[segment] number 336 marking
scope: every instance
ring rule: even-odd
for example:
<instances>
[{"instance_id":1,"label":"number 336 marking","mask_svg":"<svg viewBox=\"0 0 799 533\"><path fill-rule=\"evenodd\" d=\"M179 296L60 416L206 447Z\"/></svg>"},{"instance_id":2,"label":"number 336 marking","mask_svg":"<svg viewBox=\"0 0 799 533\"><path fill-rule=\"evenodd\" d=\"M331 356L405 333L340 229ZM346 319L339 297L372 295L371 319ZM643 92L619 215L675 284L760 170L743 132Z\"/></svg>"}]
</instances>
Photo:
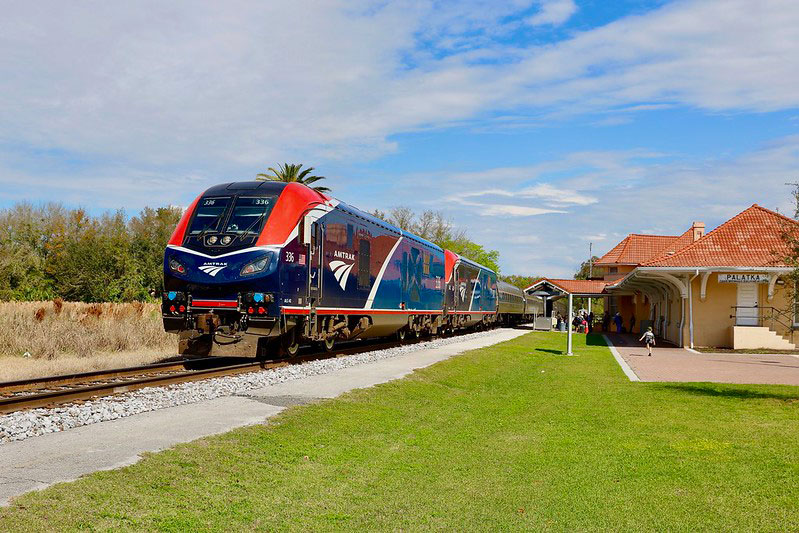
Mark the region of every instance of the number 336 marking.
<instances>
[{"instance_id":1,"label":"number 336 marking","mask_svg":"<svg viewBox=\"0 0 799 533\"><path fill-rule=\"evenodd\" d=\"M290 251L286 251L285 257L285 261L288 262L292 262L292 264L295 260L294 255L294 253Z\"/></svg>"}]
</instances>

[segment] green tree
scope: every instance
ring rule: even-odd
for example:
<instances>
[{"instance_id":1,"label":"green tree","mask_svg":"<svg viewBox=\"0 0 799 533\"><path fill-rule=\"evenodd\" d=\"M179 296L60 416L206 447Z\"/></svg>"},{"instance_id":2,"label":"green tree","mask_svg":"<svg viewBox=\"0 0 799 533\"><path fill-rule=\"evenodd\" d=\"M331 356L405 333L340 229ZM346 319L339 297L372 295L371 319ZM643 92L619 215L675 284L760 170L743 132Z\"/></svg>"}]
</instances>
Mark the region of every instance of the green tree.
<instances>
[{"instance_id":1,"label":"green tree","mask_svg":"<svg viewBox=\"0 0 799 533\"><path fill-rule=\"evenodd\" d=\"M0 211L0 300L20 299L25 300L42 300L52 298L55 294L54 287L44 271L44 265L47 259L46 248L51 232L53 221L64 216L64 209L54 204L37 208L28 203L19 203L8 209Z\"/></svg>"},{"instance_id":2,"label":"green tree","mask_svg":"<svg viewBox=\"0 0 799 533\"><path fill-rule=\"evenodd\" d=\"M483 246L464 237L456 240L446 240L442 242L437 242L438 245L455 253L460 256L465 257L482 265L489 268L498 273L500 272L498 261L500 253L496 250L488 250Z\"/></svg>"},{"instance_id":3,"label":"green tree","mask_svg":"<svg viewBox=\"0 0 799 533\"><path fill-rule=\"evenodd\" d=\"M505 282L515 286L521 289L525 289L530 286L541 278L540 276L533 276L511 275L501 275L500 279Z\"/></svg>"},{"instance_id":4,"label":"green tree","mask_svg":"<svg viewBox=\"0 0 799 533\"><path fill-rule=\"evenodd\" d=\"M590 279L590 276L597 277L597 271L596 266L592 267L600 257L594 256L587 260L581 263L580 267L574 276L574 279L579 280L585 280ZM595 316L600 316L604 311L604 298L592 298L592 310ZM588 305L588 298L575 298L575 308L582 308L587 309Z\"/></svg>"},{"instance_id":5,"label":"green tree","mask_svg":"<svg viewBox=\"0 0 799 533\"><path fill-rule=\"evenodd\" d=\"M591 272L593 269L593 275L596 276L597 272L595 268L592 269L592 267L600 257L594 256L592 258L581 263L580 267L574 276L574 279L579 280L587 280L591 274Z\"/></svg>"},{"instance_id":6,"label":"green tree","mask_svg":"<svg viewBox=\"0 0 799 533\"><path fill-rule=\"evenodd\" d=\"M146 208L129 220L122 211L92 217L83 209L68 210L56 203L35 207L28 203L20 203L6 209L0 209L0 300L44 300L59 297L69 300L86 301L125 301L150 299L152 294L161 291L164 248L181 214L178 208Z\"/></svg>"},{"instance_id":7,"label":"green tree","mask_svg":"<svg viewBox=\"0 0 799 533\"><path fill-rule=\"evenodd\" d=\"M141 281L141 292L148 294L160 294L163 289L163 266L164 250L173 231L180 219L183 210L176 207L163 207L155 209L147 207L129 221L129 227L131 242L131 251L136 261L137 267Z\"/></svg>"},{"instance_id":8,"label":"green tree","mask_svg":"<svg viewBox=\"0 0 799 533\"><path fill-rule=\"evenodd\" d=\"M257 180L286 182L287 183L296 182L310 187L317 192L324 193L330 192L329 188L322 186L311 186L311 184L327 178L320 176L310 175L314 171L314 167L309 167L301 171L302 164L292 164L284 163L283 165L279 165L277 169L270 167L267 173L259 173L256 177Z\"/></svg>"},{"instance_id":9,"label":"green tree","mask_svg":"<svg viewBox=\"0 0 799 533\"><path fill-rule=\"evenodd\" d=\"M783 310L785 321L795 321L799 313L799 269L799 183L787 183L792 186L791 194L793 205L792 217L785 220L780 229L782 240L785 246L784 250L777 254L776 262L782 263L791 268L785 284L786 292L786 304Z\"/></svg>"},{"instance_id":10,"label":"green tree","mask_svg":"<svg viewBox=\"0 0 799 533\"><path fill-rule=\"evenodd\" d=\"M52 279L59 296L67 300L93 302L128 301L148 298L143 288L134 256L131 252L130 239L124 214L121 210L113 214L105 214L98 218L92 218L82 209L71 211L62 227L57 229L52 241L49 245L50 249L44 271Z\"/></svg>"}]
</instances>

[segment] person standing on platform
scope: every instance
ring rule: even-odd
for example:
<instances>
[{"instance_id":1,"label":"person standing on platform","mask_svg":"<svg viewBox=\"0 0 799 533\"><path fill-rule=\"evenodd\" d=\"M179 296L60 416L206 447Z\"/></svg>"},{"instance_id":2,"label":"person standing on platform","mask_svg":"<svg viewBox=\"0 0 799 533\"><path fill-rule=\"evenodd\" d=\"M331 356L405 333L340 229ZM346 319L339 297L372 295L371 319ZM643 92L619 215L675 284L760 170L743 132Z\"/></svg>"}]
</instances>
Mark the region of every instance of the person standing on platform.
<instances>
[{"instance_id":1,"label":"person standing on platform","mask_svg":"<svg viewBox=\"0 0 799 533\"><path fill-rule=\"evenodd\" d=\"M636 323L636 319L634 314L632 314L630 320L630 328L629 332L632 333L634 332L634 327Z\"/></svg>"},{"instance_id":2,"label":"person standing on platform","mask_svg":"<svg viewBox=\"0 0 799 533\"><path fill-rule=\"evenodd\" d=\"M588 327L588 332L591 333L593 332L594 314L593 312L589 312L587 317Z\"/></svg>"},{"instance_id":3,"label":"person standing on platform","mask_svg":"<svg viewBox=\"0 0 799 533\"><path fill-rule=\"evenodd\" d=\"M614 322L616 326L617 333L621 333L622 332L623 324L623 320L620 313L618 312L617 312L614 317Z\"/></svg>"},{"instance_id":4,"label":"person standing on platform","mask_svg":"<svg viewBox=\"0 0 799 533\"><path fill-rule=\"evenodd\" d=\"M606 333L610 331L611 316L609 312L609 311L606 310L603 315L602 321L602 325L603 331L604 332Z\"/></svg>"},{"instance_id":5,"label":"person standing on platform","mask_svg":"<svg viewBox=\"0 0 799 533\"><path fill-rule=\"evenodd\" d=\"M652 348L655 344L655 337L651 326L647 330L638 341L645 341L648 351L648 356L652 356Z\"/></svg>"}]
</instances>

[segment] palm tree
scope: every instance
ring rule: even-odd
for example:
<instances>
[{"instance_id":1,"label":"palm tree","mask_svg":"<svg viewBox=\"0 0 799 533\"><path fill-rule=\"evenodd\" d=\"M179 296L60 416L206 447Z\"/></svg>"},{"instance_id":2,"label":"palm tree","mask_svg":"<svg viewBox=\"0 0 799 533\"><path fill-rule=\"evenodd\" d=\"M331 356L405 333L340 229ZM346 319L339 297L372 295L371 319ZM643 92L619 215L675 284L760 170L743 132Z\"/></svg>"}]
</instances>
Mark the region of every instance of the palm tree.
<instances>
[{"instance_id":1,"label":"palm tree","mask_svg":"<svg viewBox=\"0 0 799 533\"><path fill-rule=\"evenodd\" d=\"M309 175L314 169L314 167L309 167L305 170L301 170L303 164L291 164L285 163L276 169L271 167L267 170L272 174L264 173L259 173L256 177L257 180L267 180L284 182L288 183L295 182L308 186L314 190L321 193L331 192L329 188L322 186L317 186L311 187L311 184L326 178L322 176Z\"/></svg>"}]
</instances>

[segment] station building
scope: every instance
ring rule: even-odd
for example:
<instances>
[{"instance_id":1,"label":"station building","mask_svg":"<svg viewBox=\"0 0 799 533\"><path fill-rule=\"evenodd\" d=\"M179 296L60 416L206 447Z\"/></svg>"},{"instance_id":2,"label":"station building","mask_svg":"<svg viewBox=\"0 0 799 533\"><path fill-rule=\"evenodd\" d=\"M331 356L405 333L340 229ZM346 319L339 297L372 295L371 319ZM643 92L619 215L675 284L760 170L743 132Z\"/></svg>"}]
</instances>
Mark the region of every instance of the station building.
<instances>
[{"instance_id":1,"label":"station building","mask_svg":"<svg viewBox=\"0 0 799 533\"><path fill-rule=\"evenodd\" d=\"M618 311L628 329L631 317L635 317L634 334L651 326L658 336L680 346L785 349L794 349L793 330L799 326L795 305L790 305L788 288L790 268L782 258L789 252L781 236L785 230L799 230L798 222L755 204L706 234L704 223L696 222L682 234L670 236L630 234L595 263L595 271L605 283L603 294L606 309L613 315Z\"/></svg>"}]
</instances>

